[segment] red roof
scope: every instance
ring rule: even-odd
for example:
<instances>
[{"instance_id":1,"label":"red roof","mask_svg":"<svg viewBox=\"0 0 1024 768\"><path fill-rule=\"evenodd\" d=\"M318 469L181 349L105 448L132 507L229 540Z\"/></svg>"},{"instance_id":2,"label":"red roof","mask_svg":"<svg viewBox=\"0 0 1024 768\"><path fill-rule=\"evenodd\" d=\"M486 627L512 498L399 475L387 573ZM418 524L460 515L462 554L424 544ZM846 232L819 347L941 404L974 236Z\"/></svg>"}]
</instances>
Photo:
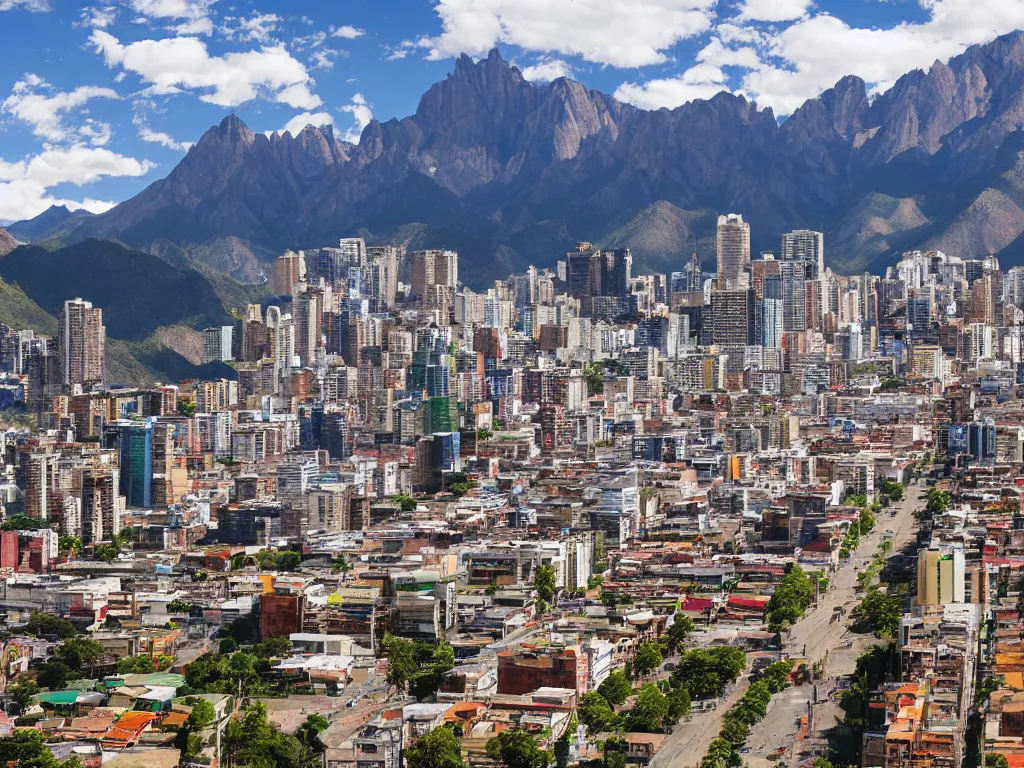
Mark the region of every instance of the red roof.
<instances>
[{"instance_id":1,"label":"red roof","mask_svg":"<svg viewBox=\"0 0 1024 768\"><path fill-rule=\"evenodd\" d=\"M746 608L763 611L769 598L745 597L734 595L730 595L727 602L730 607L735 607Z\"/></svg>"},{"instance_id":2,"label":"red roof","mask_svg":"<svg viewBox=\"0 0 1024 768\"><path fill-rule=\"evenodd\" d=\"M713 604L713 600L702 598L688 597L682 602L680 610L689 612L702 611L712 608Z\"/></svg>"}]
</instances>

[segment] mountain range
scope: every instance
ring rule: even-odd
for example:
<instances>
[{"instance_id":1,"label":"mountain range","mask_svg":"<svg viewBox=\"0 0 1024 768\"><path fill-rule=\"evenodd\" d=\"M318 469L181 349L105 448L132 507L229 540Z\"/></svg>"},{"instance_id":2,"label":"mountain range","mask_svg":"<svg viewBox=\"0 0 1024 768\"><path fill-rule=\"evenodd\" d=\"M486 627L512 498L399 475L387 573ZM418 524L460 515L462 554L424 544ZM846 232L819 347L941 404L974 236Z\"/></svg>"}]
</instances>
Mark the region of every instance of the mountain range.
<instances>
[{"instance_id":1,"label":"mountain range","mask_svg":"<svg viewBox=\"0 0 1024 768\"><path fill-rule=\"evenodd\" d=\"M636 270L679 270L696 247L707 265L713 262L715 213L740 212L751 223L754 250L776 250L780 233L799 227L826 232L826 260L840 273L882 269L904 249L936 248L971 258L999 254L1005 267L1024 259L1024 33L1015 32L903 76L887 92L872 96L862 79L848 75L783 121L742 96L724 93L670 110L643 111L564 77L543 85L530 83L495 51L478 62L462 56L447 79L429 88L412 117L368 124L356 145L341 141L331 128L307 127L297 135L253 133L234 115L208 131L167 176L100 216L57 208L8 228L18 240L74 243L90 238L114 239L169 260L186 260L249 282L283 249L322 246L344 236L362 235L369 241L459 249L461 277L476 288L530 265L549 266L578 240L633 248Z\"/></svg>"}]
</instances>

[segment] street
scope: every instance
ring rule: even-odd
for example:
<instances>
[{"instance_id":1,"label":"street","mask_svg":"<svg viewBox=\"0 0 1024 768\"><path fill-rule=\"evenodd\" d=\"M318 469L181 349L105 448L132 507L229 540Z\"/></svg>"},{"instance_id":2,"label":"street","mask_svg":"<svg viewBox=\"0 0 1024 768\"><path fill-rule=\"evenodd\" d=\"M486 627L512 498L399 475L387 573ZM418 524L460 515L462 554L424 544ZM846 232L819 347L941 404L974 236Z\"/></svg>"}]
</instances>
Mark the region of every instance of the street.
<instances>
[{"instance_id":1,"label":"street","mask_svg":"<svg viewBox=\"0 0 1024 768\"><path fill-rule=\"evenodd\" d=\"M885 509L878 517L874 531L862 537L858 551L832 575L829 588L816 605L784 635L784 650L791 657L808 659L808 664L825 658L825 678L853 672L856 657L871 641L871 637L851 635L843 623L831 622L835 607L843 606L848 613L856 604L857 576L867 565L877 550L886 529L893 530L893 554L917 536L913 510L922 503L917 497L920 486L912 485L907 487L903 500L891 506L898 512L892 518ZM692 715L691 721L679 724L650 763L653 768L679 768L697 765L720 730L723 718L749 686L749 678L743 677L714 711ZM812 687L789 687L773 701L766 718L752 729L748 743L752 754L763 755L778 747L792 747L800 715L805 714L807 701L812 694ZM819 697L824 694L819 685Z\"/></svg>"}]
</instances>

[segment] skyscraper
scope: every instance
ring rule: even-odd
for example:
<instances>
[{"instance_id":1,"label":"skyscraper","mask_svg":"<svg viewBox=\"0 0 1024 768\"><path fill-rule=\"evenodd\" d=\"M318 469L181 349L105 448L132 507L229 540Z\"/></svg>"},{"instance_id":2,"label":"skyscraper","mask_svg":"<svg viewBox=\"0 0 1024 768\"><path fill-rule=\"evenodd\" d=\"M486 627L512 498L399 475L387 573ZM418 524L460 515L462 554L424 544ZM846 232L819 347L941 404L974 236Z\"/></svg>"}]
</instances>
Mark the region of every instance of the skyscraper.
<instances>
[{"instance_id":1,"label":"skyscraper","mask_svg":"<svg viewBox=\"0 0 1024 768\"><path fill-rule=\"evenodd\" d=\"M781 347L784 328L783 286L781 277L777 275L766 275L763 281L762 317L761 324L761 343L764 347L775 348Z\"/></svg>"},{"instance_id":2,"label":"skyscraper","mask_svg":"<svg viewBox=\"0 0 1024 768\"><path fill-rule=\"evenodd\" d=\"M61 376L65 388L86 387L103 382L104 374L105 336L101 309L93 307L91 303L80 298L65 301L58 334L61 362Z\"/></svg>"},{"instance_id":3,"label":"skyscraper","mask_svg":"<svg viewBox=\"0 0 1024 768\"><path fill-rule=\"evenodd\" d=\"M815 279L824 274L824 241L822 233L808 230L796 230L782 235L780 256L783 261L802 261L808 263L807 279Z\"/></svg>"},{"instance_id":4,"label":"skyscraper","mask_svg":"<svg viewBox=\"0 0 1024 768\"><path fill-rule=\"evenodd\" d=\"M742 214L729 214L718 217L717 234L717 276L720 290L744 288L749 284L748 272L751 260L750 245L750 226L743 221Z\"/></svg>"},{"instance_id":5,"label":"skyscraper","mask_svg":"<svg viewBox=\"0 0 1024 768\"><path fill-rule=\"evenodd\" d=\"M203 364L214 362L229 361L233 359L232 351L234 326L227 325L218 327L206 328L203 332Z\"/></svg>"}]
</instances>

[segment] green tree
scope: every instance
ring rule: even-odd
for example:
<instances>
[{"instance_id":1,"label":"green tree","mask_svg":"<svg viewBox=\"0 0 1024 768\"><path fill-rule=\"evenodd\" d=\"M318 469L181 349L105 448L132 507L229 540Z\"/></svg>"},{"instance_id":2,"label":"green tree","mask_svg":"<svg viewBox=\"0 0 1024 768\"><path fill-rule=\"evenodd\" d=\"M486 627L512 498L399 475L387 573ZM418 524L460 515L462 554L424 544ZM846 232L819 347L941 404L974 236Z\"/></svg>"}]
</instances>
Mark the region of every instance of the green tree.
<instances>
[{"instance_id":1,"label":"green tree","mask_svg":"<svg viewBox=\"0 0 1024 768\"><path fill-rule=\"evenodd\" d=\"M75 536L61 536L58 540L58 550L64 552L69 552L73 554L76 554L82 551L83 547L81 539Z\"/></svg>"},{"instance_id":2,"label":"green tree","mask_svg":"<svg viewBox=\"0 0 1024 768\"><path fill-rule=\"evenodd\" d=\"M180 399L177 404L177 410L179 415L191 418L198 412L198 405L195 401L186 399Z\"/></svg>"},{"instance_id":3,"label":"green tree","mask_svg":"<svg viewBox=\"0 0 1024 768\"><path fill-rule=\"evenodd\" d=\"M42 666L37 676L37 680L40 685L52 691L64 690L68 680L78 679L80 675L66 664L59 661L50 661Z\"/></svg>"},{"instance_id":4,"label":"green tree","mask_svg":"<svg viewBox=\"0 0 1024 768\"><path fill-rule=\"evenodd\" d=\"M898 598L882 591L874 584L868 590L861 602L851 612L851 618L858 622L863 622L872 631L881 636L895 637L898 632L902 616L901 604Z\"/></svg>"},{"instance_id":5,"label":"green tree","mask_svg":"<svg viewBox=\"0 0 1024 768\"><path fill-rule=\"evenodd\" d=\"M730 742L722 738L716 738L710 745L704 757L699 765L699 768L737 768L742 764L742 760Z\"/></svg>"},{"instance_id":6,"label":"green tree","mask_svg":"<svg viewBox=\"0 0 1024 768\"><path fill-rule=\"evenodd\" d=\"M746 740L749 734L749 725L739 719L726 717L723 721L722 727L719 736L735 746L742 745Z\"/></svg>"},{"instance_id":7,"label":"green tree","mask_svg":"<svg viewBox=\"0 0 1024 768\"><path fill-rule=\"evenodd\" d=\"M668 706L664 724L667 727L678 723L680 719L689 715L691 711L692 702L689 692L684 688L675 688L670 690L666 697Z\"/></svg>"},{"instance_id":8,"label":"green tree","mask_svg":"<svg viewBox=\"0 0 1024 768\"><path fill-rule=\"evenodd\" d=\"M19 713L24 712L31 704L34 696L41 691L40 686L34 681L30 679L18 680L8 686L7 692L17 707Z\"/></svg>"},{"instance_id":9,"label":"green tree","mask_svg":"<svg viewBox=\"0 0 1024 768\"><path fill-rule=\"evenodd\" d=\"M330 727L330 722L323 716L315 713L307 716L306 720L300 725L295 735L304 746L315 750L318 752L322 752L322 744L319 739L319 734L326 730Z\"/></svg>"},{"instance_id":10,"label":"green tree","mask_svg":"<svg viewBox=\"0 0 1024 768\"><path fill-rule=\"evenodd\" d=\"M55 653L55 658L72 669L79 670L83 667L91 665L97 661L104 653L103 646L94 640L76 637L67 639L57 646Z\"/></svg>"},{"instance_id":11,"label":"green tree","mask_svg":"<svg viewBox=\"0 0 1024 768\"><path fill-rule=\"evenodd\" d=\"M631 732L644 732L651 733L660 732L663 723L668 713L668 703L667 699L654 683L646 683L641 688L635 704L625 715L625 728Z\"/></svg>"},{"instance_id":12,"label":"green tree","mask_svg":"<svg viewBox=\"0 0 1024 768\"><path fill-rule=\"evenodd\" d=\"M881 487L882 492L891 499L897 502L902 500L906 489L902 483L891 481L884 481Z\"/></svg>"},{"instance_id":13,"label":"green tree","mask_svg":"<svg viewBox=\"0 0 1024 768\"><path fill-rule=\"evenodd\" d=\"M399 494L393 497L393 500L399 504L402 511L405 512L412 512L417 508L418 504L417 500L412 496L402 493L404 494Z\"/></svg>"},{"instance_id":14,"label":"green tree","mask_svg":"<svg viewBox=\"0 0 1024 768\"><path fill-rule=\"evenodd\" d=\"M404 751L406 768L465 768L466 764L462 757L461 750L461 744L458 738L450 727L442 727L425 734Z\"/></svg>"},{"instance_id":15,"label":"green tree","mask_svg":"<svg viewBox=\"0 0 1024 768\"><path fill-rule=\"evenodd\" d=\"M551 565L541 565L537 570L534 576L533 585L537 593L539 599L549 604L553 601L556 590L555 568Z\"/></svg>"},{"instance_id":16,"label":"green tree","mask_svg":"<svg viewBox=\"0 0 1024 768\"><path fill-rule=\"evenodd\" d=\"M477 439L480 441L485 441L489 439L492 435L491 430L487 428L481 428L477 430Z\"/></svg>"},{"instance_id":17,"label":"green tree","mask_svg":"<svg viewBox=\"0 0 1024 768\"><path fill-rule=\"evenodd\" d=\"M299 567L301 560L301 556L298 552L290 551L283 551L278 553L277 569L281 571L294 571Z\"/></svg>"},{"instance_id":18,"label":"green tree","mask_svg":"<svg viewBox=\"0 0 1024 768\"><path fill-rule=\"evenodd\" d=\"M78 632L74 625L70 622L54 615L41 612L33 612L23 630L27 634L37 636L55 636L60 639L64 639L76 636Z\"/></svg>"},{"instance_id":19,"label":"green tree","mask_svg":"<svg viewBox=\"0 0 1024 768\"><path fill-rule=\"evenodd\" d=\"M649 674L659 667L663 659L659 644L654 641L647 641L640 644L633 658L633 668L636 674L641 677L645 676Z\"/></svg>"},{"instance_id":20,"label":"green tree","mask_svg":"<svg viewBox=\"0 0 1024 768\"><path fill-rule=\"evenodd\" d=\"M208 701L200 697L185 697L184 703L192 708L185 723L185 727L192 731L201 731L214 723L216 719L216 713L212 704Z\"/></svg>"},{"instance_id":21,"label":"green tree","mask_svg":"<svg viewBox=\"0 0 1024 768\"><path fill-rule=\"evenodd\" d=\"M108 562L113 562L121 552L121 545L114 543L102 543L96 545L94 549L94 555L96 559Z\"/></svg>"},{"instance_id":22,"label":"green tree","mask_svg":"<svg viewBox=\"0 0 1024 768\"><path fill-rule=\"evenodd\" d=\"M599 685L598 692L608 703L615 706L619 706L625 702L628 697L632 695L633 688L623 670L617 669L610 673L606 679Z\"/></svg>"},{"instance_id":23,"label":"green tree","mask_svg":"<svg viewBox=\"0 0 1024 768\"><path fill-rule=\"evenodd\" d=\"M770 631L777 632L793 624L803 616L806 610L814 600L815 586L813 581L799 565L793 565L785 575L782 581L773 593L766 607L766 622Z\"/></svg>"},{"instance_id":24,"label":"green tree","mask_svg":"<svg viewBox=\"0 0 1024 768\"><path fill-rule=\"evenodd\" d=\"M382 646L385 650L389 661L386 681L400 689L405 689L410 679L415 675L419 668L415 660L412 642L403 638L397 637L388 633L383 640Z\"/></svg>"},{"instance_id":25,"label":"green tree","mask_svg":"<svg viewBox=\"0 0 1024 768\"><path fill-rule=\"evenodd\" d=\"M515 728L504 730L486 743L486 751L488 756L495 760L501 760L507 768L546 768L553 759L551 752L539 748L533 736L521 729Z\"/></svg>"},{"instance_id":26,"label":"green tree","mask_svg":"<svg viewBox=\"0 0 1024 768\"><path fill-rule=\"evenodd\" d=\"M684 644L686 640L696 629L694 622L689 616L677 613L674 622L668 629L665 637L667 650L671 653L676 653Z\"/></svg>"},{"instance_id":27,"label":"green tree","mask_svg":"<svg viewBox=\"0 0 1024 768\"><path fill-rule=\"evenodd\" d=\"M232 637L227 637L220 640L218 652L223 655L228 655L238 650L239 646L238 642Z\"/></svg>"},{"instance_id":28,"label":"green tree","mask_svg":"<svg viewBox=\"0 0 1024 768\"><path fill-rule=\"evenodd\" d=\"M992 752L985 752L985 768L1009 768L1008 758L1004 754Z\"/></svg>"},{"instance_id":29,"label":"green tree","mask_svg":"<svg viewBox=\"0 0 1024 768\"><path fill-rule=\"evenodd\" d=\"M583 377L588 389L588 396L594 396L603 388L604 378L604 373L603 366L599 363L587 363L583 368Z\"/></svg>"},{"instance_id":30,"label":"green tree","mask_svg":"<svg viewBox=\"0 0 1024 768\"><path fill-rule=\"evenodd\" d=\"M139 655L137 656L127 656L119 658L117 664L119 674L146 674L154 672L155 668L152 658L148 655Z\"/></svg>"},{"instance_id":31,"label":"green tree","mask_svg":"<svg viewBox=\"0 0 1024 768\"><path fill-rule=\"evenodd\" d=\"M260 658L280 658L290 653L291 647L291 643L288 637L282 636L277 636L264 639L253 647L253 653Z\"/></svg>"},{"instance_id":32,"label":"green tree","mask_svg":"<svg viewBox=\"0 0 1024 768\"><path fill-rule=\"evenodd\" d=\"M194 758L200 755L207 745L206 741L198 733L190 732L186 732L185 745L183 751L183 756L187 758Z\"/></svg>"},{"instance_id":33,"label":"green tree","mask_svg":"<svg viewBox=\"0 0 1024 768\"><path fill-rule=\"evenodd\" d=\"M591 735L613 729L618 723L619 719L605 697L597 691L585 693L580 699L578 711L580 721L586 726Z\"/></svg>"},{"instance_id":34,"label":"green tree","mask_svg":"<svg viewBox=\"0 0 1024 768\"><path fill-rule=\"evenodd\" d=\"M49 748L45 743L41 732L34 729L17 729L11 735L0 739L0 765L12 765L18 768L58 768L58 763Z\"/></svg>"}]
</instances>

